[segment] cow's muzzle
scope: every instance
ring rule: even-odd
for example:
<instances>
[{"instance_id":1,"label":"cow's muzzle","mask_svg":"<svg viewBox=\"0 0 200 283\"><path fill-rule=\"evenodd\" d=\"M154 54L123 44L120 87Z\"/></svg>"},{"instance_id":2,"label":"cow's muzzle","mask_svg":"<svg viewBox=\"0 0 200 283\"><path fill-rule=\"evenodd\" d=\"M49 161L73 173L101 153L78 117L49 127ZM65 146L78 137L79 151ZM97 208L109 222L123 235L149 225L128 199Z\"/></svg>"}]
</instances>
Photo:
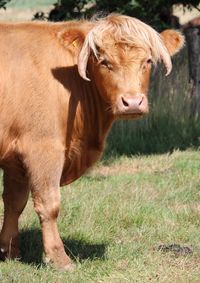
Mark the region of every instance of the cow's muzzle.
<instances>
[{"instance_id":1,"label":"cow's muzzle","mask_svg":"<svg viewBox=\"0 0 200 283\"><path fill-rule=\"evenodd\" d=\"M117 102L116 112L118 112L115 114L124 115L135 115L135 114L139 115L143 115L147 114L149 110L148 106L148 102L147 98L145 94L141 94L133 95L127 94L125 95L120 95Z\"/></svg>"}]
</instances>

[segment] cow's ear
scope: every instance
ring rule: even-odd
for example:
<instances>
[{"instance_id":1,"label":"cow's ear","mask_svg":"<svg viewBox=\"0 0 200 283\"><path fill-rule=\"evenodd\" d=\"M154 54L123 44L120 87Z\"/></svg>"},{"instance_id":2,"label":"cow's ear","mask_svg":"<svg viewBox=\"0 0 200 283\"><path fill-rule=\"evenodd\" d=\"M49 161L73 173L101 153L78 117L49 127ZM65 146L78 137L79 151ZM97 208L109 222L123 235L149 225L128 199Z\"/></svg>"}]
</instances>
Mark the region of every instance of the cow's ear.
<instances>
[{"instance_id":1,"label":"cow's ear","mask_svg":"<svg viewBox=\"0 0 200 283\"><path fill-rule=\"evenodd\" d=\"M160 34L163 41L168 50L169 54L172 56L178 52L184 45L185 40L183 35L179 32L174 30L168 29L166 30L165 30Z\"/></svg>"},{"instance_id":2,"label":"cow's ear","mask_svg":"<svg viewBox=\"0 0 200 283\"><path fill-rule=\"evenodd\" d=\"M83 44L84 40L84 34L79 30L73 29L69 29L71 30L65 30L58 33L58 37L61 43L64 47L66 47L71 50L77 51L77 49L80 50Z\"/></svg>"},{"instance_id":3,"label":"cow's ear","mask_svg":"<svg viewBox=\"0 0 200 283\"><path fill-rule=\"evenodd\" d=\"M59 41L60 39L61 44L73 53L74 51L74 56L76 56L78 51L78 63L77 61L78 69L79 73L82 78L89 81L89 80L86 75L86 71L88 59L90 54L90 48L87 40L85 40L85 36L80 30L76 30L76 29L73 30L69 29L71 30L66 30L59 33L58 35Z\"/></svg>"}]
</instances>

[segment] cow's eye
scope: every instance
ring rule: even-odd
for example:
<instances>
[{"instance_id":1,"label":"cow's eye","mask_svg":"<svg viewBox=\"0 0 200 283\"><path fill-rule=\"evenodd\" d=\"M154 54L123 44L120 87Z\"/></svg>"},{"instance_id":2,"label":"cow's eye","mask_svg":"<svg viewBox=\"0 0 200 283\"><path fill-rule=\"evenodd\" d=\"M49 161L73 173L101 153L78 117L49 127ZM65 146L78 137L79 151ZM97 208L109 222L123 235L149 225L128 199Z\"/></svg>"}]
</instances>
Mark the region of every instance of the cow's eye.
<instances>
[{"instance_id":1,"label":"cow's eye","mask_svg":"<svg viewBox=\"0 0 200 283\"><path fill-rule=\"evenodd\" d=\"M104 59L100 61L100 65L105 67L109 69L110 71L112 69L112 65L108 60Z\"/></svg>"},{"instance_id":2,"label":"cow's eye","mask_svg":"<svg viewBox=\"0 0 200 283\"><path fill-rule=\"evenodd\" d=\"M153 62L151 58L150 57L147 61L148 64L152 64Z\"/></svg>"}]
</instances>

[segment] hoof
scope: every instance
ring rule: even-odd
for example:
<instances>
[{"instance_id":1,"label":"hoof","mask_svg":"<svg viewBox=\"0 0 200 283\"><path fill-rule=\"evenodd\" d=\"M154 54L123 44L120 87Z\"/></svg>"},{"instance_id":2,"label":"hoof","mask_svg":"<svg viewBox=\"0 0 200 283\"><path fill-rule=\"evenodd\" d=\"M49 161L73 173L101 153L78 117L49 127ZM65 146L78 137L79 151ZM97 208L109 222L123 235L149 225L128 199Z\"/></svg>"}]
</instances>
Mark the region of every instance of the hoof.
<instances>
[{"instance_id":1,"label":"hoof","mask_svg":"<svg viewBox=\"0 0 200 283\"><path fill-rule=\"evenodd\" d=\"M5 261L7 259L20 259L19 241L19 237L18 235L10 239L10 241L4 239L1 234L0 241L0 260Z\"/></svg>"},{"instance_id":2,"label":"hoof","mask_svg":"<svg viewBox=\"0 0 200 283\"><path fill-rule=\"evenodd\" d=\"M1 247L0 250L0 259L1 261L5 261L7 259L20 259L20 252L18 248L11 247L13 248L8 249Z\"/></svg>"},{"instance_id":3,"label":"hoof","mask_svg":"<svg viewBox=\"0 0 200 283\"><path fill-rule=\"evenodd\" d=\"M61 268L57 268L59 271L64 272L73 272L75 269L75 264L69 263L71 264L68 264Z\"/></svg>"},{"instance_id":4,"label":"hoof","mask_svg":"<svg viewBox=\"0 0 200 283\"><path fill-rule=\"evenodd\" d=\"M70 258L67 255L62 258L63 257L57 257L53 259L47 256L44 257L44 263L55 269L59 271L65 272L65 271L69 272L73 272L75 269L75 264L72 263Z\"/></svg>"},{"instance_id":5,"label":"hoof","mask_svg":"<svg viewBox=\"0 0 200 283\"><path fill-rule=\"evenodd\" d=\"M7 257L7 252L4 248L0 248L0 259L1 261L5 261Z\"/></svg>"}]
</instances>

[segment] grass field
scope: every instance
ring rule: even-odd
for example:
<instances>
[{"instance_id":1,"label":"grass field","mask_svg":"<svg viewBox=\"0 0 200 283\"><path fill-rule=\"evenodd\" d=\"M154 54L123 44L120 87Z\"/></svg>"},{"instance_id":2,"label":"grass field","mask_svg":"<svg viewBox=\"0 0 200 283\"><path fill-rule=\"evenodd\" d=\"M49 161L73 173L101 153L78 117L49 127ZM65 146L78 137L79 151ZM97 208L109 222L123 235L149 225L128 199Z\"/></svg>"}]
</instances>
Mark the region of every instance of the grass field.
<instances>
[{"instance_id":1,"label":"grass field","mask_svg":"<svg viewBox=\"0 0 200 283\"><path fill-rule=\"evenodd\" d=\"M74 260L76 264L76 270L70 274L57 272L42 264L42 256L41 237L38 219L33 211L31 198L21 218L21 243L22 257L21 261L0 263L0 282L114 282L158 282L175 283L200 282L200 162L200 152L192 150L182 151L176 151L171 154L131 157L123 157L105 162L98 165L84 177L74 183L62 189L62 203L59 221L59 228L68 253ZM157 249L162 244L176 244L188 247L194 252L189 254L177 251L162 252ZM1 214L3 214L3 207L1 201Z\"/></svg>"}]
</instances>

